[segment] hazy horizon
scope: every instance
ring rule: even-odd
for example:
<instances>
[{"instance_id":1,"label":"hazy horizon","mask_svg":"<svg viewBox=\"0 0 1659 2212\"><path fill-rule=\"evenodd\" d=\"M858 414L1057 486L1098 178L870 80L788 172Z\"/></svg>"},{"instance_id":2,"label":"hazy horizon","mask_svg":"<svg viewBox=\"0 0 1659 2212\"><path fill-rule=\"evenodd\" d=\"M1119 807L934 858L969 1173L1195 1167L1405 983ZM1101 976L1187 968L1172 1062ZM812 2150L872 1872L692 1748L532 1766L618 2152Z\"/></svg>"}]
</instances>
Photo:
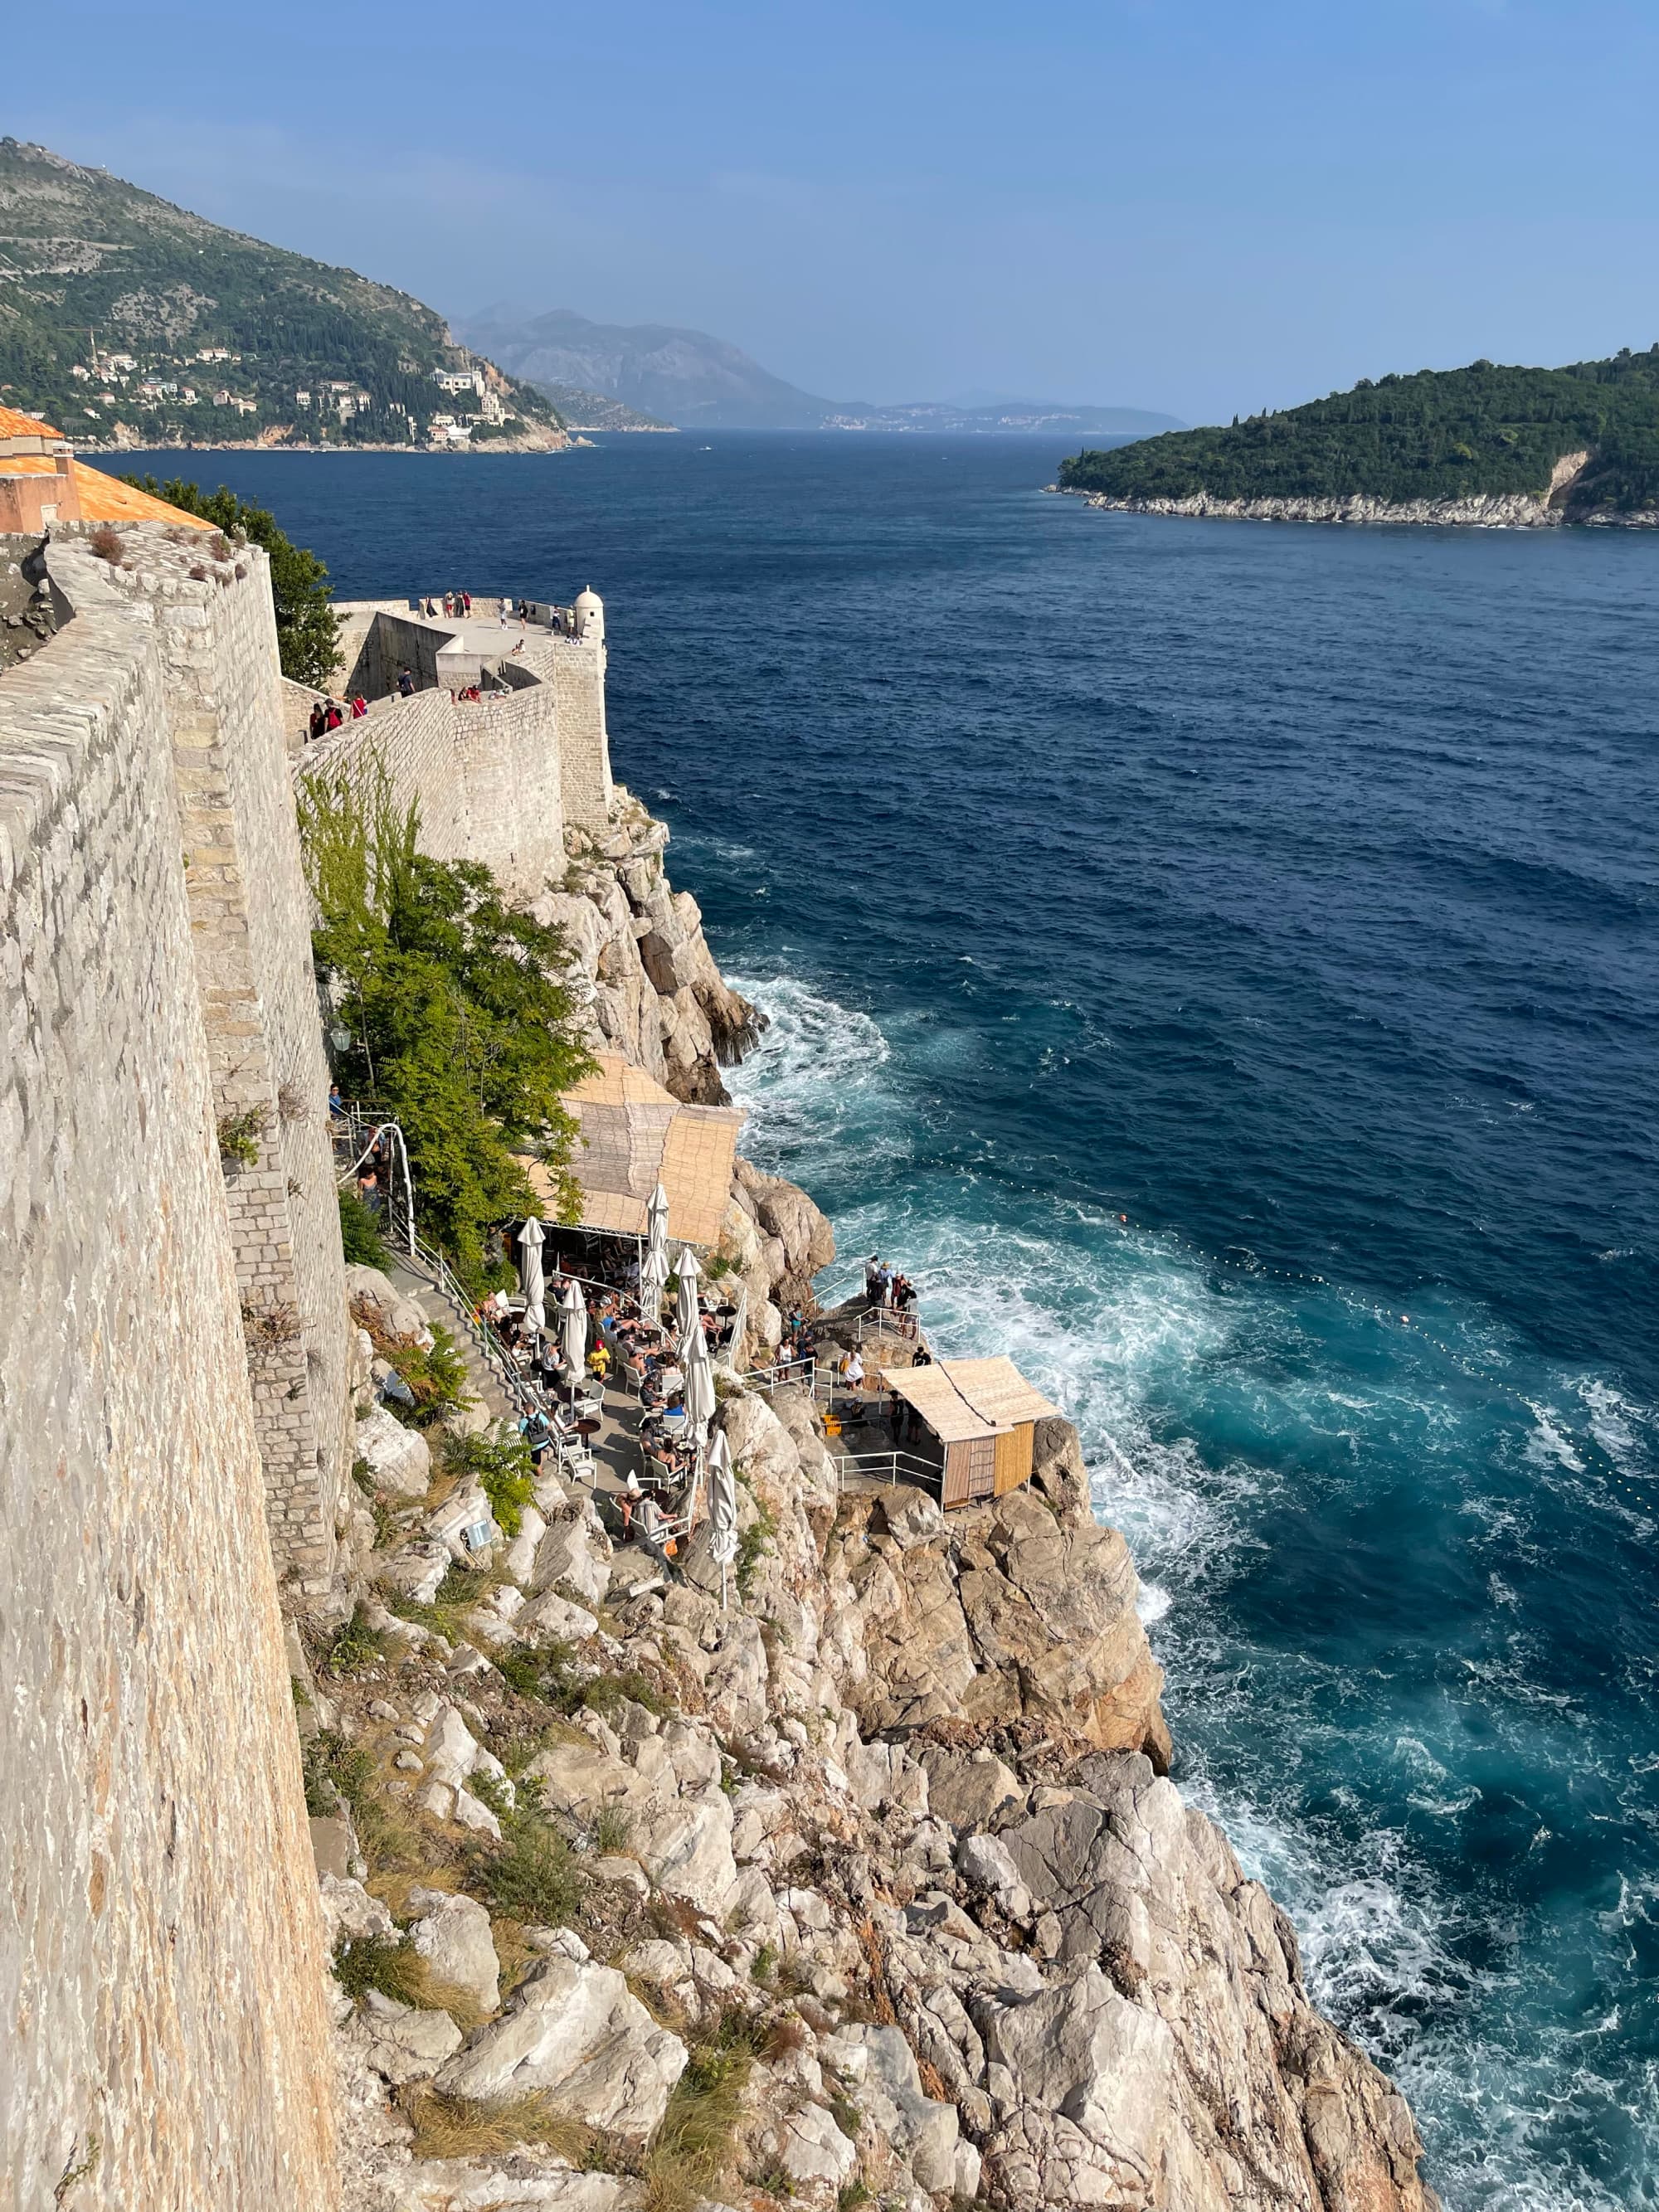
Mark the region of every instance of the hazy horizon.
<instances>
[{"instance_id":1,"label":"hazy horizon","mask_svg":"<svg viewBox=\"0 0 1659 2212\"><path fill-rule=\"evenodd\" d=\"M886 404L975 392L1164 412L1198 423L1314 397L1368 375L1491 359L1553 365L1659 338L1648 274L1659 240L1643 152L1659 76L1659 21L1626 0L1393 0L1352 21L1301 0L1268 0L1249 17L1201 0L1176 22L1144 0L1056 7L1024 21L981 3L779 12L726 0L687 9L653 0L573 36L559 23L514 21L495 45L422 0L392 15L355 0L291 6L278 43L259 21L198 4L131 11L68 0L53 27L73 66L13 88L3 127L244 231L399 286L460 320L503 299L612 324L664 323L710 332L808 392ZM1618 71L1595 70L1595 121L1564 159L1540 155L1585 57L1618 52Z\"/></svg>"}]
</instances>

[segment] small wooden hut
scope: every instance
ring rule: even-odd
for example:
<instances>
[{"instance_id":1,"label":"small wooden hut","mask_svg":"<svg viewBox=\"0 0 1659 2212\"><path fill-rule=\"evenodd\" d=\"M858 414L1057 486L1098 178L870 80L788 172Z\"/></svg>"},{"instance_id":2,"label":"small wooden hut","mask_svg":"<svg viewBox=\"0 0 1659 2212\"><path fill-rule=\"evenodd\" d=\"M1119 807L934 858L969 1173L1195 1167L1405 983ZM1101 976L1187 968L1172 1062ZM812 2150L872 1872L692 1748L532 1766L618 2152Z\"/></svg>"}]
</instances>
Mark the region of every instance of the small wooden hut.
<instances>
[{"instance_id":1,"label":"small wooden hut","mask_svg":"<svg viewBox=\"0 0 1659 2212\"><path fill-rule=\"evenodd\" d=\"M935 1362L926 1365L883 1370L884 1383L908 1404L939 1443L942 1456L941 1504L946 1511L1005 1495L1028 1480L1033 1468L1035 1423L1059 1410L1029 1382L1006 1355L988 1358Z\"/></svg>"}]
</instances>

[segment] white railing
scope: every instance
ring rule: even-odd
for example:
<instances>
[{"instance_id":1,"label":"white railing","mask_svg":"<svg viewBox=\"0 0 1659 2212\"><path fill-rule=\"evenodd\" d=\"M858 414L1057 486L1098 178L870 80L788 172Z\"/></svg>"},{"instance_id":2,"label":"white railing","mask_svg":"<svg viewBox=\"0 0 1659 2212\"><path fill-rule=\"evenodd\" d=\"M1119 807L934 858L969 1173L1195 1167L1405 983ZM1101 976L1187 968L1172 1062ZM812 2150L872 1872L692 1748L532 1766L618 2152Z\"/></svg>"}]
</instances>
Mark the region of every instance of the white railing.
<instances>
[{"instance_id":1,"label":"white railing","mask_svg":"<svg viewBox=\"0 0 1659 2212\"><path fill-rule=\"evenodd\" d=\"M816 1389L816 1361L809 1357L742 1371L738 1380L769 1396L779 1387L802 1386Z\"/></svg>"},{"instance_id":2,"label":"white railing","mask_svg":"<svg viewBox=\"0 0 1659 2212\"><path fill-rule=\"evenodd\" d=\"M942 1483L942 1470L935 1464L908 1452L891 1450L874 1453L832 1453L837 1474L838 1487L844 1488L848 1480L860 1478L884 1481L892 1486L902 1481L925 1488L937 1496Z\"/></svg>"}]
</instances>

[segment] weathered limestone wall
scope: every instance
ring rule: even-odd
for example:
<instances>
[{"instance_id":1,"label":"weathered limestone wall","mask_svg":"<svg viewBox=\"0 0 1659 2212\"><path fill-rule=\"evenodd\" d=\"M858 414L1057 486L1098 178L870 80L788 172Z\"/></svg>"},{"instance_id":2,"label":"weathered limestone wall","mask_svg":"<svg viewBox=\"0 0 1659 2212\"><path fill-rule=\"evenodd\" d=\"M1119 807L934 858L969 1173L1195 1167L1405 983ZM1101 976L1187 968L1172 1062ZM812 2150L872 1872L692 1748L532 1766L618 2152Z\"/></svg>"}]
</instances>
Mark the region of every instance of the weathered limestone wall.
<instances>
[{"instance_id":1,"label":"weathered limestone wall","mask_svg":"<svg viewBox=\"0 0 1659 2212\"><path fill-rule=\"evenodd\" d=\"M421 689L431 689L439 684L437 657L443 641L443 631L416 618L405 610L395 612L381 606L368 624L348 678L347 688L376 700L395 691L400 672L407 667Z\"/></svg>"},{"instance_id":2,"label":"weathered limestone wall","mask_svg":"<svg viewBox=\"0 0 1659 2212\"><path fill-rule=\"evenodd\" d=\"M422 849L440 860L471 859L485 863L510 892L535 899L566 870L562 766L552 688L538 682L485 702L452 702L447 689L386 700L305 752L296 769L302 778L341 769L356 775L377 755L383 763L399 805L419 804Z\"/></svg>"},{"instance_id":3,"label":"weathered limestone wall","mask_svg":"<svg viewBox=\"0 0 1659 2212\"><path fill-rule=\"evenodd\" d=\"M343 1311L344 1291L326 1113L328 1081L309 947L309 914L292 803L275 630L264 554L252 547L201 577L200 544L179 545L156 528L127 533L131 569L113 570L79 545L53 544L47 559L55 581L84 622L97 622L131 599L148 613L162 660L199 994L214 1079L216 1119L247 1117L258 1158L227 1170L227 1194L277 1565L301 1605L327 1596L334 1565L335 1520L351 1463Z\"/></svg>"},{"instance_id":4,"label":"weathered limestone wall","mask_svg":"<svg viewBox=\"0 0 1659 2212\"><path fill-rule=\"evenodd\" d=\"M608 745L605 705L606 651L602 639L555 638L551 641L562 773L565 817L569 823L592 831L603 831L609 818L614 794Z\"/></svg>"},{"instance_id":5,"label":"weathered limestone wall","mask_svg":"<svg viewBox=\"0 0 1659 2212\"><path fill-rule=\"evenodd\" d=\"M194 956L161 626L125 578L82 588L78 555L65 567L77 609L66 630L0 684L0 1481L9 1567L1 1605L0 1850L9 1876L0 1915L0 2131L4 2145L0 2202L21 2212L169 2212L332 2207L336 2191L320 1940L227 1202L215 1133L217 1103Z\"/></svg>"}]
</instances>

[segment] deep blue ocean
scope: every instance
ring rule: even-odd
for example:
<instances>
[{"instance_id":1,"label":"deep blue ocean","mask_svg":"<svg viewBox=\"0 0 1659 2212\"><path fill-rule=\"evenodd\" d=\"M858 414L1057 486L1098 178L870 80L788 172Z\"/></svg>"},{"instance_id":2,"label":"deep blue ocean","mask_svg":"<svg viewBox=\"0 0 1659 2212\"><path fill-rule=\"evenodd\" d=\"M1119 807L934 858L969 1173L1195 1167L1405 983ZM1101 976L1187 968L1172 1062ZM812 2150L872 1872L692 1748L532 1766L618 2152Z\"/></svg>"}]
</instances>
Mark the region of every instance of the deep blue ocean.
<instances>
[{"instance_id":1,"label":"deep blue ocean","mask_svg":"<svg viewBox=\"0 0 1659 2212\"><path fill-rule=\"evenodd\" d=\"M590 581L607 601L614 767L672 826L674 879L700 897L716 955L773 1017L763 1047L735 1079L757 1156L809 1185L836 1222L845 1286L877 1248L919 1279L927 1323L948 1351L1008 1350L1079 1423L1101 1510L1132 1539L1180 1756L1177 1777L1295 1915L1316 1997L1405 2087L1449 2212L1626 2212L1659 2206L1659 538L1637 534L1341 530L1108 517L1042 492L1060 454L1035 441L619 438L564 457L185 456L185 471L257 496L329 561L343 595L479 589L566 599Z\"/></svg>"}]
</instances>

